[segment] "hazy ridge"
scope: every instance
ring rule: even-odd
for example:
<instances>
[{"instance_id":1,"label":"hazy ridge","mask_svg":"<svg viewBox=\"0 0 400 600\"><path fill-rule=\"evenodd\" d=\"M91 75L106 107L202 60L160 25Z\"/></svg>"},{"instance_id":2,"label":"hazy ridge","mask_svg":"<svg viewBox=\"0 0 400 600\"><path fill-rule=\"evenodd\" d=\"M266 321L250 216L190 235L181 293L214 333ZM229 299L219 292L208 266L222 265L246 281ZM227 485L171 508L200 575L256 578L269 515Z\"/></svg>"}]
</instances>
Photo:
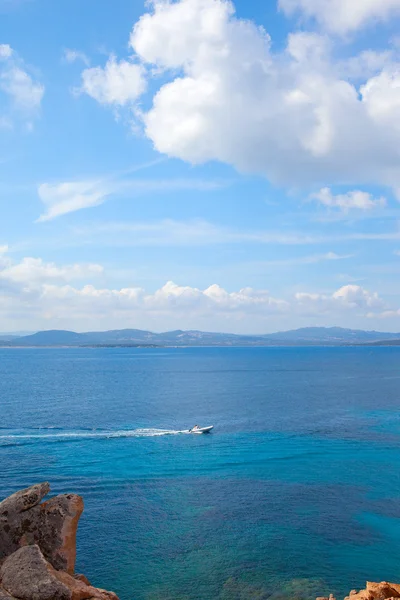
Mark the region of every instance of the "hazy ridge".
<instances>
[{"instance_id":1,"label":"hazy ridge","mask_svg":"<svg viewBox=\"0 0 400 600\"><path fill-rule=\"evenodd\" d=\"M262 335L243 335L224 333L204 332L193 330L185 331L179 330L160 333L136 329L113 330L101 332L87 332L81 333L63 330L56 330L42 331L29 335L21 336L10 334L0 334L0 345L12 347L19 346L68 346L72 347L89 346L235 346L309 345L381 344L400 345L400 333L393 333L347 329L338 327L327 328L323 327L308 327L299 329Z\"/></svg>"}]
</instances>

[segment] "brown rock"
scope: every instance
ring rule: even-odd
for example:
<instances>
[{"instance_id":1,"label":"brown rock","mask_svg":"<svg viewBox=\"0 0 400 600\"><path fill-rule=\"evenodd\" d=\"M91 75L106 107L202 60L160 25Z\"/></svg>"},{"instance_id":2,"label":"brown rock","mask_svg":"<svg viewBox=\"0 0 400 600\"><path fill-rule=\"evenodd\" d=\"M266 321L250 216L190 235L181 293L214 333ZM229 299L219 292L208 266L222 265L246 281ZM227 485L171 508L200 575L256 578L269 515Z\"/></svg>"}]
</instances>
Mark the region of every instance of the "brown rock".
<instances>
[{"instance_id":1,"label":"brown rock","mask_svg":"<svg viewBox=\"0 0 400 600\"><path fill-rule=\"evenodd\" d=\"M83 501L81 497L73 494L57 496L41 504L42 500L50 490L49 483L42 483L16 493L0 503L0 600L119 600L115 594L92 586L84 575L73 576L76 556L76 534L79 519L83 510Z\"/></svg>"},{"instance_id":2,"label":"brown rock","mask_svg":"<svg viewBox=\"0 0 400 600\"><path fill-rule=\"evenodd\" d=\"M396 591L396 593L400 595L400 584L398 584L390 583L390 587Z\"/></svg>"},{"instance_id":3,"label":"brown rock","mask_svg":"<svg viewBox=\"0 0 400 600\"><path fill-rule=\"evenodd\" d=\"M354 589L350 594L345 600L387 600L390 598L400 598L400 585L385 582L377 583L371 582L367 582L366 589L362 590L357 593Z\"/></svg>"},{"instance_id":4,"label":"brown rock","mask_svg":"<svg viewBox=\"0 0 400 600\"><path fill-rule=\"evenodd\" d=\"M84 507L83 499L79 496L74 494L56 496L38 507L41 511L40 519L41 523L38 530L39 534L35 540L39 545L44 555L56 569L61 569L67 571L71 576L74 572L76 556L76 536L79 519L83 511Z\"/></svg>"},{"instance_id":5,"label":"brown rock","mask_svg":"<svg viewBox=\"0 0 400 600\"><path fill-rule=\"evenodd\" d=\"M396 590L390 583L384 582L379 583L367 582L366 590L368 593L370 598L374 600L385 600L389 598L396 598L400 596L400 595Z\"/></svg>"},{"instance_id":6,"label":"brown rock","mask_svg":"<svg viewBox=\"0 0 400 600\"><path fill-rule=\"evenodd\" d=\"M6 559L1 567L0 574L3 586L7 592L21 600L71 600L72 596L71 591L50 572L48 565L37 545L22 547Z\"/></svg>"},{"instance_id":7,"label":"brown rock","mask_svg":"<svg viewBox=\"0 0 400 600\"><path fill-rule=\"evenodd\" d=\"M118 600L118 597L114 593L90 586L84 582L75 578L64 572L56 571L56 575L59 580L71 590L71 600L85 600L89 599L104 600Z\"/></svg>"},{"instance_id":8,"label":"brown rock","mask_svg":"<svg viewBox=\"0 0 400 600\"><path fill-rule=\"evenodd\" d=\"M38 545L33 545L21 548L5 560L0 571L3 586L5 590L20 600L87 600L91 599L102 600L118 600L117 596L111 592L92 587L84 582L73 577L65 572L56 570L44 557Z\"/></svg>"},{"instance_id":9,"label":"brown rock","mask_svg":"<svg viewBox=\"0 0 400 600\"><path fill-rule=\"evenodd\" d=\"M44 555L56 569L62 569L73 575L76 556L76 535L79 518L83 510L83 499L79 496L72 494L57 496L42 504L39 503L48 492L50 488L48 483L43 483L16 493L0 503L0 562L20 548L27 545L38 544Z\"/></svg>"},{"instance_id":10,"label":"brown rock","mask_svg":"<svg viewBox=\"0 0 400 600\"><path fill-rule=\"evenodd\" d=\"M90 586L91 584L87 577L85 575L81 574L75 574L74 577L76 580L81 581L87 585Z\"/></svg>"}]
</instances>

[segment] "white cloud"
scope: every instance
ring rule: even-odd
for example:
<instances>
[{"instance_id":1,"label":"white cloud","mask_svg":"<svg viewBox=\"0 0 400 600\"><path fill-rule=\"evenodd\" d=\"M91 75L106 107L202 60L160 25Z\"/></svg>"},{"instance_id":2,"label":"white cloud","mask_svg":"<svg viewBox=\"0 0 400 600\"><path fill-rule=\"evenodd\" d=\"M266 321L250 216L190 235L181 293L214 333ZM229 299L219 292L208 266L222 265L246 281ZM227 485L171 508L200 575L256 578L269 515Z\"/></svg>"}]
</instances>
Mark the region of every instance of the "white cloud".
<instances>
[{"instance_id":1,"label":"white cloud","mask_svg":"<svg viewBox=\"0 0 400 600\"><path fill-rule=\"evenodd\" d=\"M322 26L326 29L335 33L343 34L357 30L367 25L375 24L373 22L385 21L400 14L400 0L279 0L279 5L284 12L288 15L299 13L308 18L313 18Z\"/></svg>"},{"instance_id":2,"label":"white cloud","mask_svg":"<svg viewBox=\"0 0 400 600\"><path fill-rule=\"evenodd\" d=\"M104 186L103 182L89 181L84 181L80 182L67 182L56 184L51 184L45 183L40 185L38 189L38 195L46 208L46 212L39 217L38 222L47 221L72 212L101 204L105 199L109 192Z\"/></svg>"},{"instance_id":3,"label":"white cloud","mask_svg":"<svg viewBox=\"0 0 400 600\"><path fill-rule=\"evenodd\" d=\"M357 285L347 285L335 292L332 297L336 300L345 304L345 305L362 308L379 308L383 307L383 301L381 300L376 292L372 293Z\"/></svg>"},{"instance_id":4,"label":"white cloud","mask_svg":"<svg viewBox=\"0 0 400 600\"><path fill-rule=\"evenodd\" d=\"M314 294L306 293L296 293L295 298L301 308L311 314L315 314L328 313L334 311L352 310L369 311L375 309L384 309L385 305L383 301L376 292L372 293L358 285L347 285L342 287L331 295L315 293Z\"/></svg>"},{"instance_id":5,"label":"white cloud","mask_svg":"<svg viewBox=\"0 0 400 600\"><path fill-rule=\"evenodd\" d=\"M88 57L84 52L72 49L65 48L63 54L63 60L68 63L71 64L75 62L83 62L86 66L90 66L90 61Z\"/></svg>"},{"instance_id":6,"label":"white cloud","mask_svg":"<svg viewBox=\"0 0 400 600\"><path fill-rule=\"evenodd\" d=\"M366 318L373 314L380 316L390 310L393 314L397 311L384 303L377 293L369 291L357 285L347 285L329 294L303 292L284 298L277 298L268 291L246 287L236 291L229 291L215 283L203 289L191 286L182 286L170 281L153 292L149 292L137 285L119 288L97 287L91 283L78 287L70 282L81 279L90 280L105 275L100 265L77 264L62 266L46 262L39 258L27 257L18 262L10 261L0 267L0 287L2 291L0 303L0 322L14 321L15 315L26 315L41 327L58 325L62 320L63 326L72 328L79 322L86 330L105 322L107 327L124 326L135 326L148 327L152 323L163 323L162 329L186 324L201 328L201 324L218 329L224 324L231 330L238 327L238 322L262 332L264 322L269 319L273 330L276 319L319 317L340 322L347 318Z\"/></svg>"},{"instance_id":7,"label":"white cloud","mask_svg":"<svg viewBox=\"0 0 400 600\"><path fill-rule=\"evenodd\" d=\"M123 60L118 62L115 57L111 56L104 68L100 67L89 68L84 70L82 74L82 83L81 90L93 98L101 104L110 105L114 105L118 107L134 103L145 90L146 86L145 70L141 65Z\"/></svg>"},{"instance_id":8,"label":"white cloud","mask_svg":"<svg viewBox=\"0 0 400 600\"><path fill-rule=\"evenodd\" d=\"M150 13L143 15L133 28L129 43L144 66L163 71L164 83L154 97L151 109L142 115L146 134L159 152L196 164L216 160L233 165L240 171L263 174L273 182L292 186L339 184L355 185L380 184L400 189L400 177L397 167L400 132L393 123L400 122L397 95L398 68L395 63L387 66L386 57L364 56L358 62L369 64L368 81L364 76L360 88L339 76L345 67L331 61L329 40L322 35L299 32L289 36L287 49L278 55L271 53L269 35L253 22L241 20L235 16L233 4L227 0L156 0ZM125 104L138 97L137 75L120 78L118 86L108 86L104 70L91 71L100 82L100 92L91 93L100 103ZM384 72L379 71L379 63L386 65Z\"/></svg>"},{"instance_id":9,"label":"white cloud","mask_svg":"<svg viewBox=\"0 0 400 600\"><path fill-rule=\"evenodd\" d=\"M350 191L344 194L333 194L329 188L322 188L319 192L312 195L311 198L330 208L337 208L344 212L347 212L354 209L366 211L386 206L386 201L385 197L375 198L370 193L358 190Z\"/></svg>"},{"instance_id":10,"label":"white cloud","mask_svg":"<svg viewBox=\"0 0 400 600\"><path fill-rule=\"evenodd\" d=\"M377 51L371 49L367 49L354 56L348 58L338 62L337 71L345 78L355 79L364 81L367 79L377 75L385 68L389 67L397 62L399 56L398 51L390 50Z\"/></svg>"},{"instance_id":11,"label":"white cloud","mask_svg":"<svg viewBox=\"0 0 400 600\"><path fill-rule=\"evenodd\" d=\"M7 44L0 44L0 60L8 59L11 58L11 57L13 53L11 46Z\"/></svg>"},{"instance_id":12,"label":"white cloud","mask_svg":"<svg viewBox=\"0 0 400 600\"><path fill-rule=\"evenodd\" d=\"M11 100L13 107L27 113L35 112L40 106L44 93L44 86L34 81L25 68L22 61L9 45L3 43L0 47L0 90L7 94Z\"/></svg>"},{"instance_id":13,"label":"white cloud","mask_svg":"<svg viewBox=\"0 0 400 600\"><path fill-rule=\"evenodd\" d=\"M375 122L384 126L391 127L394 132L396 137L400 132L400 126L399 122L400 110L400 62L385 69L377 75L369 80L360 90L368 112L371 117Z\"/></svg>"},{"instance_id":14,"label":"white cloud","mask_svg":"<svg viewBox=\"0 0 400 600\"><path fill-rule=\"evenodd\" d=\"M67 282L92 276L97 276L103 273L103 266L95 264L77 264L64 266L60 267L53 263L45 263L42 259L38 258L27 257L18 263L12 263L10 260L5 267L0 270L0 278L12 281L13 282L27 284L31 285L55 280L59 280Z\"/></svg>"},{"instance_id":15,"label":"white cloud","mask_svg":"<svg viewBox=\"0 0 400 600\"><path fill-rule=\"evenodd\" d=\"M46 209L45 213L39 217L38 222L48 221L72 212L102 204L109 196L118 193L122 195L141 195L150 193L192 190L209 191L217 190L227 185L227 182L210 180L192 179L171 179L167 180L153 179L124 179L117 176L111 176L102 180L92 180L73 182L63 182L54 184L44 183L38 187L38 194ZM132 171L137 171L148 168L152 164L143 164Z\"/></svg>"}]
</instances>

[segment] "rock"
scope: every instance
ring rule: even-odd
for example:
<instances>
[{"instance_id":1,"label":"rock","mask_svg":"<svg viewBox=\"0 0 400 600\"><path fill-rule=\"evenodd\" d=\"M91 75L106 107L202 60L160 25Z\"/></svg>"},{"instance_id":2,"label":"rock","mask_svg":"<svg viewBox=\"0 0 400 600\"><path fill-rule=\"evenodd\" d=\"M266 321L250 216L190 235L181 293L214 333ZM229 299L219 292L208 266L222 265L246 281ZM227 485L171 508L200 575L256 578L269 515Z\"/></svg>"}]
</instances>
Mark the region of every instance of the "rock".
<instances>
[{"instance_id":1,"label":"rock","mask_svg":"<svg viewBox=\"0 0 400 600\"><path fill-rule=\"evenodd\" d=\"M73 575L75 565L76 553L76 535L79 518L83 510L83 499L79 496L72 494L57 496L41 504L40 502L50 489L49 483L43 483L14 494L0 504L0 562L19 548L27 545L38 544L44 555L56 569L62 569Z\"/></svg>"},{"instance_id":2,"label":"rock","mask_svg":"<svg viewBox=\"0 0 400 600\"><path fill-rule=\"evenodd\" d=\"M57 569L61 569L67 571L71 576L74 572L76 557L76 537L79 519L83 511L84 507L83 499L79 496L74 494L56 496L38 507L41 513L39 517L40 523L38 531L39 535L35 536L35 540L40 547L47 560Z\"/></svg>"},{"instance_id":3,"label":"rock","mask_svg":"<svg viewBox=\"0 0 400 600\"><path fill-rule=\"evenodd\" d=\"M114 593L93 587L84 575L74 575L76 552L76 537L78 522L83 510L83 499L75 494L60 495L40 503L50 490L49 483L42 483L16 493L0 503L0 600L119 600Z\"/></svg>"},{"instance_id":4,"label":"rock","mask_svg":"<svg viewBox=\"0 0 400 600\"><path fill-rule=\"evenodd\" d=\"M30 487L15 493L0 503L0 520L8 519L14 515L19 514L39 504L44 497L50 492L50 486L48 482L44 482Z\"/></svg>"},{"instance_id":5,"label":"rock","mask_svg":"<svg viewBox=\"0 0 400 600\"><path fill-rule=\"evenodd\" d=\"M0 586L0 600L17 600L11 596Z\"/></svg>"},{"instance_id":6,"label":"rock","mask_svg":"<svg viewBox=\"0 0 400 600\"><path fill-rule=\"evenodd\" d=\"M72 594L68 587L58 580L51 572L48 567L48 564L37 545L22 547L5 560L0 570L0 575L3 587L12 595L22 600L72 600Z\"/></svg>"},{"instance_id":7,"label":"rock","mask_svg":"<svg viewBox=\"0 0 400 600\"><path fill-rule=\"evenodd\" d=\"M91 584L87 577L85 575L81 574L75 574L74 578L79 581L81 581L85 583L86 585L91 586Z\"/></svg>"},{"instance_id":8,"label":"rock","mask_svg":"<svg viewBox=\"0 0 400 600\"><path fill-rule=\"evenodd\" d=\"M111 592L95 588L73 577L65 572L56 570L45 558L37 545L22 547L4 561L0 571L3 586L5 590L20 600L87 600L91 599L102 600L118 600L117 596Z\"/></svg>"},{"instance_id":9,"label":"rock","mask_svg":"<svg viewBox=\"0 0 400 600\"><path fill-rule=\"evenodd\" d=\"M88 585L84 582L75 578L64 572L57 571L56 574L57 578L71 591L71 600L85 600L89 599L104 600L118 600L118 597L113 593Z\"/></svg>"},{"instance_id":10,"label":"rock","mask_svg":"<svg viewBox=\"0 0 400 600\"><path fill-rule=\"evenodd\" d=\"M360 591L352 590L349 596L344 599L347 600L386 600L394 598L400 598L400 585L385 582L377 583L371 582L367 582L366 589Z\"/></svg>"}]
</instances>

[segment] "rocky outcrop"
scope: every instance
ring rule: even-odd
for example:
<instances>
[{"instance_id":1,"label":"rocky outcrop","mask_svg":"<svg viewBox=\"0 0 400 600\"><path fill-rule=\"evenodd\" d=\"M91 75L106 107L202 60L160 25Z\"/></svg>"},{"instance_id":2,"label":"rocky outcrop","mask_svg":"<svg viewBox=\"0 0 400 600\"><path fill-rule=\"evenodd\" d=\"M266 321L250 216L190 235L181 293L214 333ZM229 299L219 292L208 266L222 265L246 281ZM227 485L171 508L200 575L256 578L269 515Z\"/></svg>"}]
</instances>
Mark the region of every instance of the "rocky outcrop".
<instances>
[{"instance_id":1,"label":"rocky outcrop","mask_svg":"<svg viewBox=\"0 0 400 600\"><path fill-rule=\"evenodd\" d=\"M83 499L75 494L60 495L42 503L43 498L50 492L49 483L42 483L16 493L0 503L0 600L119 600L115 594L91 586L85 575L74 575L76 552L76 537L78 522L83 510Z\"/></svg>"},{"instance_id":2,"label":"rocky outcrop","mask_svg":"<svg viewBox=\"0 0 400 600\"><path fill-rule=\"evenodd\" d=\"M359 591L353 590L350 594L345 600L385 600L391 598L400 598L400 585L391 583L383 582L379 583L367 582L366 589Z\"/></svg>"},{"instance_id":3,"label":"rocky outcrop","mask_svg":"<svg viewBox=\"0 0 400 600\"><path fill-rule=\"evenodd\" d=\"M84 508L82 497L72 494L57 496L41 504L41 500L49 493L50 487L48 483L42 483L16 493L0 503L0 561L21 547L27 545L38 544L47 560L57 569L64 570L70 573L74 572L76 553L76 533L79 519Z\"/></svg>"},{"instance_id":4,"label":"rocky outcrop","mask_svg":"<svg viewBox=\"0 0 400 600\"><path fill-rule=\"evenodd\" d=\"M400 584L389 583L387 582L376 583L372 582L367 582L366 589L357 592L357 590L352 590L345 600L390 600L400 598ZM335 600L332 594L330 597L322 597L316 599L318 600Z\"/></svg>"}]
</instances>

